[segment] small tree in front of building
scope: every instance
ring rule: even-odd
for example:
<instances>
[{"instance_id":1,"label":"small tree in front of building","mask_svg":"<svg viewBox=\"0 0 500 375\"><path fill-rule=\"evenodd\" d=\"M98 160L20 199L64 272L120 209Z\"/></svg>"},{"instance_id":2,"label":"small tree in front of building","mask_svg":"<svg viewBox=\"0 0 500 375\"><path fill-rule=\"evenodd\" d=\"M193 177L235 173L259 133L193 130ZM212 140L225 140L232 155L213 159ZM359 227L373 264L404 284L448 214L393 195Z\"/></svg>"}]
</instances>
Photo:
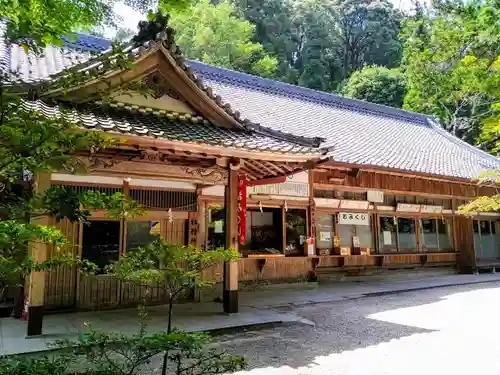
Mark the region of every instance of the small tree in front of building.
<instances>
[{"instance_id":1,"label":"small tree in front of building","mask_svg":"<svg viewBox=\"0 0 500 375\"><path fill-rule=\"evenodd\" d=\"M215 281L202 277L202 271L220 262L238 259L240 255L237 251L221 249L202 251L191 245L186 246L168 243L161 238L149 244L129 251L119 260L108 267L108 272L115 275L121 280L128 281L144 286L148 289L155 288L163 289L168 307L168 317L167 332L172 332L172 314L174 301L185 291L195 288L201 288L212 285Z\"/></svg>"}]
</instances>

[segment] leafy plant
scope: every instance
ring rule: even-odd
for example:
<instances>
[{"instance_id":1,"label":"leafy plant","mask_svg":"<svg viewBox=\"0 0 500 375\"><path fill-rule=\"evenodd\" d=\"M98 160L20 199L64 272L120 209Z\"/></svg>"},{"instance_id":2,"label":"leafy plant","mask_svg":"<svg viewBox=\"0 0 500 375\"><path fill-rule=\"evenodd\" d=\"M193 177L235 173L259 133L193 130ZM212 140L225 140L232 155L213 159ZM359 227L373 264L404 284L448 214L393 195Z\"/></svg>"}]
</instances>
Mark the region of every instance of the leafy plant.
<instances>
[{"instance_id":1,"label":"leafy plant","mask_svg":"<svg viewBox=\"0 0 500 375\"><path fill-rule=\"evenodd\" d=\"M240 258L239 252L232 250L223 250L201 251L192 246L185 246L169 243L161 239L159 239L149 244L129 251L116 262L108 267L108 271L123 280L130 281L150 288L157 287L161 288L165 291L166 301L169 307L167 332L172 332L172 310L175 299L184 291L194 288L200 288L211 285L215 281L202 278L201 274L203 270L217 263Z\"/></svg>"},{"instance_id":2,"label":"leafy plant","mask_svg":"<svg viewBox=\"0 0 500 375\"><path fill-rule=\"evenodd\" d=\"M147 333L147 314L143 306L139 310L139 329L138 333L131 335L120 333L109 333L93 329L89 325L89 331L85 333L80 333L76 340L62 340L56 343L53 348L58 350L53 357L29 358L25 357L9 358L0 358L0 366L3 375L138 375L156 374L158 365L165 369L164 374L187 375L207 375L224 374L243 369L246 363L243 357L231 355L210 347L210 338L204 333L185 333L180 331ZM165 358L164 353L169 353Z\"/></svg>"}]
</instances>

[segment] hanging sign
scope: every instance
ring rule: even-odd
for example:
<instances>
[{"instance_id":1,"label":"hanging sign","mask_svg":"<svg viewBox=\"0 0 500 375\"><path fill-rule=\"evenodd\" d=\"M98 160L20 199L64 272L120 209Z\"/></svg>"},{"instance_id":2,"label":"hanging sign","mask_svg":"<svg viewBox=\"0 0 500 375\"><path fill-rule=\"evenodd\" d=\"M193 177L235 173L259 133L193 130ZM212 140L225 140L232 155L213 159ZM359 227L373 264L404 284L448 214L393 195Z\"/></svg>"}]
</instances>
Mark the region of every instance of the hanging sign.
<instances>
[{"instance_id":1,"label":"hanging sign","mask_svg":"<svg viewBox=\"0 0 500 375\"><path fill-rule=\"evenodd\" d=\"M421 208L421 205L415 204L398 203L397 206L397 211L412 212L416 212L414 213L420 212Z\"/></svg>"},{"instance_id":2,"label":"hanging sign","mask_svg":"<svg viewBox=\"0 0 500 375\"><path fill-rule=\"evenodd\" d=\"M369 219L369 214L365 213L356 213L342 212L338 214L338 223L344 225L368 225L370 224Z\"/></svg>"},{"instance_id":3,"label":"hanging sign","mask_svg":"<svg viewBox=\"0 0 500 375\"><path fill-rule=\"evenodd\" d=\"M359 236L353 236L352 238L353 248L359 248L360 246L360 241Z\"/></svg>"},{"instance_id":4,"label":"hanging sign","mask_svg":"<svg viewBox=\"0 0 500 375\"><path fill-rule=\"evenodd\" d=\"M220 234L224 232L224 221L222 220L216 220L218 221L214 221L214 233Z\"/></svg>"},{"instance_id":5,"label":"hanging sign","mask_svg":"<svg viewBox=\"0 0 500 375\"><path fill-rule=\"evenodd\" d=\"M159 221L152 221L151 223L150 234L153 235L160 236L161 234L161 222Z\"/></svg>"},{"instance_id":6,"label":"hanging sign","mask_svg":"<svg viewBox=\"0 0 500 375\"><path fill-rule=\"evenodd\" d=\"M246 244L246 220L247 214L246 216L247 208L247 180L246 175L239 175L238 178L238 230L239 244L243 245Z\"/></svg>"},{"instance_id":7,"label":"hanging sign","mask_svg":"<svg viewBox=\"0 0 500 375\"><path fill-rule=\"evenodd\" d=\"M369 202L378 203L383 203L384 201L384 192L382 191L372 190L368 190L367 193L367 199Z\"/></svg>"},{"instance_id":8,"label":"hanging sign","mask_svg":"<svg viewBox=\"0 0 500 375\"><path fill-rule=\"evenodd\" d=\"M367 201L347 200L341 200L340 203L340 208L343 209L357 209L361 210L368 209L369 207L369 203L371 203Z\"/></svg>"},{"instance_id":9,"label":"hanging sign","mask_svg":"<svg viewBox=\"0 0 500 375\"><path fill-rule=\"evenodd\" d=\"M441 206L427 205L422 205L421 207L421 211L422 213L426 213L441 214L443 210L443 207Z\"/></svg>"}]
</instances>

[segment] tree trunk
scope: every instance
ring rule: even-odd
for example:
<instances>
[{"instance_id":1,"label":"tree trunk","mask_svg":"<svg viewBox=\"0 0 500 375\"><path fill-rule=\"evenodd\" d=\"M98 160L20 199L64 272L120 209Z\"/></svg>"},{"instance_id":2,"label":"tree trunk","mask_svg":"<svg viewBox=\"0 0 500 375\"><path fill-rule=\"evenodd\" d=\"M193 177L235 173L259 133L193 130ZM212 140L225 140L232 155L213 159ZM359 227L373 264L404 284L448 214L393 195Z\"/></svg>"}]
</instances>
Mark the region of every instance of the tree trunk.
<instances>
[{"instance_id":1,"label":"tree trunk","mask_svg":"<svg viewBox=\"0 0 500 375\"><path fill-rule=\"evenodd\" d=\"M171 293L169 293L168 308L168 317L167 334L170 334L172 330L172 319L173 303L174 295ZM167 373L168 356L169 352L167 350L164 354L163 358L162 371L161 375L166 375Z\"/></svg>"}]
</instances>

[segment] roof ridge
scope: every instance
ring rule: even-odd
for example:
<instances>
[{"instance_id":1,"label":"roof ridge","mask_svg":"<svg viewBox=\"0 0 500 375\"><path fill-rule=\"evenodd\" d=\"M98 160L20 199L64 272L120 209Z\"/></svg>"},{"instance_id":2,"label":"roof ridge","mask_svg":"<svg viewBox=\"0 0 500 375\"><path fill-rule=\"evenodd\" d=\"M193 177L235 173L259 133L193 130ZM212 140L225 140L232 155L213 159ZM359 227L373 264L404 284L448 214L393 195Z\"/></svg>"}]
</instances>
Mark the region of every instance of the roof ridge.
<instances>
[{"instance_id":1,"label":"roof ridge","mask_svg":"<svg viewBox=\"0 0 500 375\"><path fill-rule=\"evenodd\" d=\"M262 88L262 91L271 91L275 94L286 96L293 96L299 99L312 101L321 104L325 103L339 105L349 109L356 109L390 117L402 118L406 120L417 120L427 125L428 116L423 114L402 109L351 98L345 97L339 94L313 89L292 84L254 75L237 71L232 69L211 65L200 61L192 60L186 60L189 66L200 67L217 72L225 71L240 76L235 79L241 78L240 82L255 90ZM80 37L78 40L72 41L65 37L63 37L65 43L78 47L84 46L86 50L104 52L109 50L111 41L105 38L88 34L80 33L72 33ZM89 47L89 43L81 43L83 38L94 40L98 43L101 48ZM252 83L242 77L246 77L257 82L267 82L267 86ZM296 92L282 91L286 88L292 89ZM222 76L229 81L228 76Z\"/></svg>"},{"instance_id":2,"label":"roof ridge","mask_svg":"<svg viewBox=\"0 0 500 375\"><path fill-rule=\"evenodd\" d=\"M351 98L348 98L338 94L313 89L292 84L254 75L233 70L228 68L220 67L193 60L185 61L198 72L216 75L229 83L237 81L240 87L242 83L248 88L265 92L271 92L283 96L292 96L299 99L312 101L319 104L333 104L344 107L348 109L355 109L385 116L400 118L407 120L417 121L427 124L428 115L402 109ZM229 73L233 75L232 80L228 78L228 74L223 74L223 72ZM287 88L296 92L286 91ZM263 85L264 81L267 85Z\"/></svg>"}]
</instances>

